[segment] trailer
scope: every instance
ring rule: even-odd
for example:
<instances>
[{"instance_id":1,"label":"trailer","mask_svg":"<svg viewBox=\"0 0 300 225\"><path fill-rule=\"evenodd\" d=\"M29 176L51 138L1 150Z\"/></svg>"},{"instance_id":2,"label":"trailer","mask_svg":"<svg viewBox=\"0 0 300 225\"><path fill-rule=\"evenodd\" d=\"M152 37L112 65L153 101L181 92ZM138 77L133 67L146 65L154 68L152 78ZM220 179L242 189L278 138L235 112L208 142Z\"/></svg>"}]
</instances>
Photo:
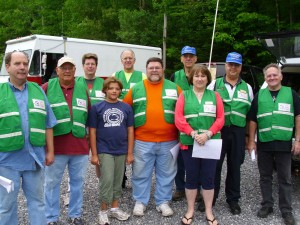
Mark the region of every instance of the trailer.
<instances>
[{"instance_id":1,"label":"trailer","mask_svg":"<svg viewBox=\"0 0 300 225\"><path fill-rule=\"evenodd\" d=\"M76 72L75 76L83 76L84 72L82 66L82 56L86 53L94 53L98 55L98 68L95 75L106 78L116 71L123 69L120 59L121 52L127 49L132 49L135 53L136 60L135 67L136 70L145 71L146 65L146 61L151 57L162 57L161 48L155 47L121 43L74 38L43 35L31 35L25 37L9 40L6 43L7 47L6 48L5 53L13 51L25 51L29 56L29 69L28 80L36 82L40 84L47 82L55 72L57 62L61 57L66 56L72 57L76 64ZM0 82L6 82L8 78L8 74L5 67L5 63L3 59L0 75Z\"/></svg>"}]
</instances>

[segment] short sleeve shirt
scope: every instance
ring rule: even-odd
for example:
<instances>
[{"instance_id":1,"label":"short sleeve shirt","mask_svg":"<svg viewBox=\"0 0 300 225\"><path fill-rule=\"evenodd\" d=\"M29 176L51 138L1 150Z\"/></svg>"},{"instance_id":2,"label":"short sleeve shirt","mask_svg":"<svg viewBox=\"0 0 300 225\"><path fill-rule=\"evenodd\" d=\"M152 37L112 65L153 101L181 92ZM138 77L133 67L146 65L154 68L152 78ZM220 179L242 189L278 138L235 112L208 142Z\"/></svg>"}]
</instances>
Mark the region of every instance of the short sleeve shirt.
<instances>
[{"instance_id":1,"label":"short sleeve shirt","mask_svg":"<svg viewBox=\"0 0 300 225\"><path fill-rule=\"evenodd\" d=\"M132 108L128 104L119 101L115 103L110 103L106 101L103 101L92 106L91 110L89 114L89 127L96 128L96 138L97 154L104 153L115 155L127 154L128 148L128 127L132 127L134 124L134 120Z\"/></svg>"}]
</instances>

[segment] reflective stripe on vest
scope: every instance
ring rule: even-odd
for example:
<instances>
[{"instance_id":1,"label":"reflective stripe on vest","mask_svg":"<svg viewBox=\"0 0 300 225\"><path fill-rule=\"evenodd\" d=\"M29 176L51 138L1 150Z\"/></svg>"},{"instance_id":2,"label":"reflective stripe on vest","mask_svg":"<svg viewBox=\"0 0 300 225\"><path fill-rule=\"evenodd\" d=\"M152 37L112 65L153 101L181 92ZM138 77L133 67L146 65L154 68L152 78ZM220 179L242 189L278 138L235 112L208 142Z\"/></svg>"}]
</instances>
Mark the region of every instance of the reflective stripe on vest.
<instances>
[{"instance_id":1,"label":"reflective stripe on vest","mask_svg":"<svg viewBox=\"0 0 300 225\"><path fill-rule=\"evenodd\" d=\"M88 86L84 77L76 77L76 82L79 82L83 84L86 88L86 89L89 94L91 105L93 105L104 100L105 100L105 95L102 91L103 86L104 82L104 81L102 78L96 77L94 81L93 86L91 92L88 88Z\"/></svg>"},{"instance_id":2,"label":"reflective stripe on vest","mask_svg":"<svg viewBox=\"0 0 300 225\"><path fill-rule=\"evenodd\" d=\"M86 135L86 131L85 126L87 120L88 108L88 98L86 92L86 88L83 84L79 82L75 82L72 99L72 120L70 114L70 110L66 101L62 90L60 86L58 78L54 78L49 80L47 94L49 101L57 120L57 124L54 128L54 136L66 134L72 132L75 137L82 138Z\"/></svg>"},{"instance_id":3,"label":"reflective stripe on vest","mask_svg":"<svg viewBox=\"0 0 300 225\"><path fill-rule=\"evenodd\" d=\"M206 89L204 93L200 104L192 89L190 90L184 91L184 116L189 124L193 129L199 133L207 132L212 125L216 119L216 97L214 91ZM180 136L180 142L184 145L193 145L194 141L190 135L187 135L181 131ZM211 137L215 139L220 138L220 133L219 133Z\"/></svg>"},{"instance_id":4,"label":"reflective stripe on vest","mask_svg":"<svg viewBox=\"0 0 300 225\"><path fill-rule=\"evenodd\" d=\"M134 119L135 127L138 127L144 125L146 121L146 115L147 99L146 92L144 84L144 82L139 82L139 83L135 85L132 89L133 108L134 114ZM174 124L175 105L178 98L178 95L177 88L176 84L168 80L164 79L164 81L162 93L162 98L164 113L164 117L166 122L172 124ZM173 90L176 95L172 96L166 94L166 90L169 90Z\"/></svg>"},{"instance_id":5,"label":"reflective stripe on vest","mask_svg":"<svg viewBox=\"0 0 300 225\"><path fill-rule=\"evenodd\" d=\"M24 145L24 139L22 127L21 118L19 111L19 107L14 95L10 87L9 83L4 83L0 85L1 96L0 105L0 151L5 152L17 150L21 149ZM46 142L46 116L47 116L45 103L45 99L44 94L40 87L35 83L27 82L28 94L28 109L29 131L29 137L30 143L34 146L44 146Z\"/></svg>"},{"instance_id":6,"label":"reflective stripe on vest","mask_svg":"<svg viewBox=\"0 0 300 225\"><path fill-rule=\"evenodd\" d=\"M230 97L223 80L225 78L218 78L216 81L215 85L215 89L220 95L224 104L225 123L224 126L233 125L240 127L245 127L246 125L246 116L249 110L251 105L251 101L247 84L245 81L241 80L241 81L236 87L236 88L231 101Z\"/></svg>"},{"instance_id":7,"label":"reflective stripe on vest","mask_svg":"<svg viewBox=\"0 0 300 225\"><path fill-rule=\"evenodd\" d=\"M291 140L293 132L294 122L294 109L292 92L291 88L282 86L276 98L276 101L274 102L269 89L265 88L260 90L258 96L258 109L257 116L259 140L262 142L267 142L276 140L287 141Z\"/></svg>"},{"instance_id":8,"label":"reflective stripe on vest","mask_svg":"<svg viewBox=\"0 0 300 225\"><path fill-rule=\"evenodd\" d=\"M181 70L175 72L174 75L174 83L175 83L183 90L190 90L191 88L190 83L189 85L187 77L184 70L185 69L181 69Z\"/></svg>"},{"instance_id":9,"label":"reflective stripe on vest","mask_svg":"<svg viewBox=\"0 0 300 225\"><path fill-rule=\"evenodd\" d=\"M137 83L143 80L142 72L140 71L133 71L133 72L130 77L130 78L127 83L127 81L125 75L124 70L122 70L115 73L115 77L120 80L123 86L123 88L120 96L119 99L123 99L130 89L131 88Z\"/></svg>"}]
</instances>

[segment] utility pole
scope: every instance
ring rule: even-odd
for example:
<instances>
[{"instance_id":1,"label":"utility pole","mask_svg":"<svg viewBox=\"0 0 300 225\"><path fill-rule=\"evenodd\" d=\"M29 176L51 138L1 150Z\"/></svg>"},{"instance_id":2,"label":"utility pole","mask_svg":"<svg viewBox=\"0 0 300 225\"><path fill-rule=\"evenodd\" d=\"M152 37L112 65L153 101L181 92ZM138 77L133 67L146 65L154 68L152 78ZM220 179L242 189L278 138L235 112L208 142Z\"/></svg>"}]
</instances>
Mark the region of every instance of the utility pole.
<instances>
[{"instance_id":1,"label":"utility pole","mask_svg":"<svg viewBox=\"0 0 300 225\"><path fill-rule=\"evenodd\" d=\"M166 67L166 46L167 30L167 16L165 12L164 14L164 21L163 36L163 58L164 70Z\"/></svg>"}]
</instances>

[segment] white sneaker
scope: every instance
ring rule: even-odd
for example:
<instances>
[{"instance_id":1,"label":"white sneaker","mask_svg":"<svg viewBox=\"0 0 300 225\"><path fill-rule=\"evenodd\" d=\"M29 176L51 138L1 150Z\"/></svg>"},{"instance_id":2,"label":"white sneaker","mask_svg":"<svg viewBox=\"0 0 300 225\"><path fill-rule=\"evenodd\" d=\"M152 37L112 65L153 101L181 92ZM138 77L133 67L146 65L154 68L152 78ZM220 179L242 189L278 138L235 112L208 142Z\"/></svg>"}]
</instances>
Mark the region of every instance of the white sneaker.
<instances>
[{"instance_id":1,"label":"white sneaker","mask_svg":"<svg viewBox=\"0 0 300 225\"><path fill-rule=\"evenodd\" d=\"M174 213L172 209L171 208L168 203L162 203L162 204L156 207L157 211L162 213L162 215L166 217L169 216L173 215Z\"/></svg>"},{"instance_id":2,"label":"white sneaker","mask_svg":"<svg viewBox=\"0 0 300 225\"><path fill-rule=\"evenodd\" d=\"M100 210L98 215L99 219L99 224L102 225L109 225L110 223L108 217L108 212L106 209L105 211L101 210L101 212Z\"/></svg>"},{"instance_id":3,"label":"white sneaker","mask_svg":"<svg viewBox=\"0 0 300 225\"><path fill-rule=\"evenodd\" d=\"M144 204L140 202L136 202L133 210L133 215L138 216L144 216L144 212L146 209L145 205Z\"/></svg>"},{"instance_id":4,"label":"white sneaker","mask_svg":"<svg viewBox=\"0 0 300 225\"><path fill-rule=\"evenodd\" d=\"M127 220L130 216L129 214L118 208L117 209L111 210L108 212L108 216L111 217L113 217L121 221L123 221Z\"/></svg>"}]
</instances>

